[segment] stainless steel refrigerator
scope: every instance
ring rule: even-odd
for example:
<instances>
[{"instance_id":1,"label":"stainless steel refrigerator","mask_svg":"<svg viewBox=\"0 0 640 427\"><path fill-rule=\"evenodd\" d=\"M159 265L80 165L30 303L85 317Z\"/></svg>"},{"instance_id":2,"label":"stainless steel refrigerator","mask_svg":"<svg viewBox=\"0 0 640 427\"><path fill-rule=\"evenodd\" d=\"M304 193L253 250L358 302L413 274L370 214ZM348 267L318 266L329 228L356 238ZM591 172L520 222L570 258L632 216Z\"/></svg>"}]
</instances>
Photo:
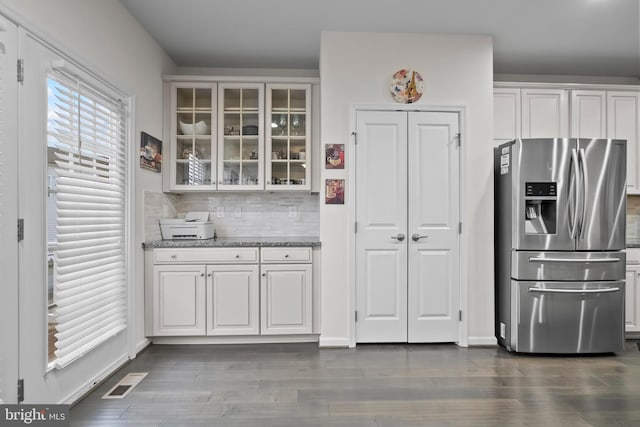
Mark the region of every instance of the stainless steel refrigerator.
<instances>
[{"instance_id":1,"label":"stainless steel refrigerator","mask_svg":"<svg viewBox=\"0 0 640 427\"><path fill-rule=\"evenodd\" d=\"M621 351L624 344L625 242L626 194L626 141L610 139L555 138L551 139L518 139L505 143L494 149L495 231L495 334L500 344L510 351L532 353L600 353Z\"/></svg>"}]
</instances>

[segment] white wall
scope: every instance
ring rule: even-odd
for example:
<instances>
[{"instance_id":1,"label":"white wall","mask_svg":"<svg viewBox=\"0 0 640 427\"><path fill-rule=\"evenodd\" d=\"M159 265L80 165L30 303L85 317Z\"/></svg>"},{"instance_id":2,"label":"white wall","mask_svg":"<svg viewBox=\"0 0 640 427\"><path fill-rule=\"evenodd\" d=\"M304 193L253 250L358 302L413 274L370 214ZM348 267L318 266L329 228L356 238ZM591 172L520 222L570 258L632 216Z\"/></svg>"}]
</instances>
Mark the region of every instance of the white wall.
<instances>
[{"instance_id":1,"label":"white wall","mask_svg":"<svg viewBox=\"0 0 640 427\"><path fill-rule=\"evenodd\" d=\"M132 151L139 145L140 132L144 131L157 137L162 138L162 74L171 74L175 68L175 64L127 11L118 0L1 0L0 11L60 49L135 99L135 128ZM133 226L135 251L131 265L136 267L135 285L134 328L134 345L144 345L144 314L143 253L141 246L143 239L143 191L147 189L158 191L162 189L161 175L135 168L135 206L136 214ZM94 373L102 370L106 366L95 366ZM62 391L68 395L72 390Z\"/></svg>"},{"instance_id":2,"label":"white wall","mask_svg":"<svg viewBox=\"0 0 640 427\"><path fill-rule=\"evenodd\" d=\"M418 71L424 79L424 94L417 104L440 106L463 106L466 110L466 129L463 129L466 154L466 168L463 173L466 198L463 202L462 220L468 236L467 267L467 290L469 305L467 319L469 344L493 343L493 255L492 106L493 62L491 37L485 36L470 36L417 34L323 32L321 38L320 74L321 80L321 143L346 143L346 156L350 156L350 105L359 103L374 104L394 104L389 91L390 76L400 68L410 68ZM354 228L347 217L354 198L347 180L345 206L321 204L322 282L321 345L347 345L351 333L350 326L352 317L350 295L352 266L348 262L349 256L348 239ZM341 175L325 170L320 162L315 165L321 169L323 179L331 177L348 177L348 168Z\"/></svg>"}]
</instances>

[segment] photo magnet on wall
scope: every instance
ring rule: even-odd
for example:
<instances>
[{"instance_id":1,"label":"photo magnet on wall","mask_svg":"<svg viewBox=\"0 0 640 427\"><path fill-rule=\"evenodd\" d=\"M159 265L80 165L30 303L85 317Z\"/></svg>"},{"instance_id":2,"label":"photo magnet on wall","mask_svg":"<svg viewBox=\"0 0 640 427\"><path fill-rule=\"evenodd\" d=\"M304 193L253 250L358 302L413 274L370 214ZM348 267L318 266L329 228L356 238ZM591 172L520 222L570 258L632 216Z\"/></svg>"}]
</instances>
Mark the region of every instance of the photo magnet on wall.
<instances>
[{"instance_id":1,"label":"photo magnet on wall","mask_svg":"<svg viewBox=\"0 0 640 427\"><path fill-rule=\"evenodd\" d=\"M345 147L344 144L325 144L325 169L344 169L344 158L345 154L344 151Z\"/></svg>"},{"instance_id":2,"label":"photo magnet on wall","mask_svg":"<svg viewBox=\"0 0 640 427\"><path fill-rule=\"evenodd\" d=\"M144 132L141 132L140 155L140 168L160 173L161 172L162 156L162 141Z\"/></svg>"},{"instance_id":3,"label":"photo magnet on wall","mask_svg":"<svg viewBox=\"0 0 640 427\"><path fill-rule=\"evenodd\" d=\"M337 204L344 205L344 201L345 179L325 179L325 204Z\"/></svg>"}]
</instances>

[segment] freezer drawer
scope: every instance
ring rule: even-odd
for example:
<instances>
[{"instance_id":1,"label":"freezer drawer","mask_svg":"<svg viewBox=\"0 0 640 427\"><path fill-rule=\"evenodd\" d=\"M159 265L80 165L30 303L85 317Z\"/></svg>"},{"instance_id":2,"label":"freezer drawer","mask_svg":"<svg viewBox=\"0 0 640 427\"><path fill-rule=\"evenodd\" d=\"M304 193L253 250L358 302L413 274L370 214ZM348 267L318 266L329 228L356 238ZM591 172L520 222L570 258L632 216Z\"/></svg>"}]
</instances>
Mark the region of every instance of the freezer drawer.
<instances>
[{"instance_id":1,"label":"freezer drawer","mask_svg":"<svg viewBox=\"0 0 640 427\"><path fill-rule=\"evenodd\" d=\"M624 281L604 282L579 282L571 283L549 282L526 282L512 281L513 292L512 297L512 327L511 348L517 352L570 354L577 353L601 353L622 351L624 344Z\"/></svg>"},{"instance_id":2,"label":"freezer drawer","mask_svg":"<svg viewBox=\"0 0 640 427\"><path fill-rule=\"evenodd\" d=\"M622 252L558 252L512 251L512 278L517 280L540 281L592 281L621 280L625 279L626 253Z\"/></svg>"}]
</instances>

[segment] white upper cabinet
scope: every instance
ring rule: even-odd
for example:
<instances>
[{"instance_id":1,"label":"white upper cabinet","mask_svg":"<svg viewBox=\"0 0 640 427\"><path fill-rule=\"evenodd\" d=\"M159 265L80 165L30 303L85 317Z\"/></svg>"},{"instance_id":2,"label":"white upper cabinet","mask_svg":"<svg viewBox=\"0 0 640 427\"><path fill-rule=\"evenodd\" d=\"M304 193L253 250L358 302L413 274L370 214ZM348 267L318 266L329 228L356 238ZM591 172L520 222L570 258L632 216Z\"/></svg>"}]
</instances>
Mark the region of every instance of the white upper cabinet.
<instances>
[{"instance_id":1,"label":"white upper cabinet","mask_svg":"<svg viewBox=\"0 0 640 427\"><path fill-rule=\"evenodd\" d=\"M628 194L640 194L640 180L638 167L639 157L638 147L640 132L640 94L637 92L619 91L607 91L607 136L611 138L627 140L627 190Z\"/></svg>"},{"instance_id":2,"label":"white upper cabinet","mask_svg":"<svg viewBox=\"0 0 640 427\"><path fill-rule=\"evenodd\" d=\"M216 188L216 107L217 101L216 96L217 84L213 83L181 82L172 82L169 86L169 117L167 121L169 127L165 132L165 141L168 140L168 145L164 149L169 154L165 158L164 165L166 178L168 168L168 183L165 179L165 190L183 191L188 190L211 190Z\"/></svg>"},{"instance_id":3,"label":"white upper cabinet","mask_svg":"<svg viewBox=\"0 0 640 427\"><path fill-rule=\"evenodd\" d=\"M582 138L607 138L607 100L606 91L594 90L571 90L571 137Z\"/></svg>"},{"instance_id":4,"label":"white upper cabinet","mask_svg":"<svg viewBox=\"0 0 640 427\"><path fill-rule=\"evenodd\" d=\"M524 83L519 88L517 83L507 86L503 83L494 88L494 145L516 138L543 138L562 137L623 139L627 141L627 194L640 194L640 151L638 147L640 140L640 90L632 86L620 86L620 91L609 85L604 87L551 85L547 89L544 84Z\"/></svg>"},{"instance_id":5,"label":"white upper cabinet","mask_svg":"<svg viewBox=\"0 0 640 427\"><path fill-rule=\"evenodd\" d=\"M219 83L218 102L219 109L218 118L218 190L260 190L264 188L264 85L260 83Z\"/></svg>"},{"instance_id":6,"label":"white upper cabinet","mask_svg":"<svg viewBox=\"0 0 640 427\"><path fill-rule=\"evenodd\" d=\"M498 144L520 137L521 133L521 97L519 88L494 88L494 132L493 137L495 142Z\"/></svg>"},{"instance_id":7,"label":"white upper cabinet","mask_svg":"<svg viewBox=\"0 0 640 427\"><path fill-rule=\"evenodd\" d=\"M266 139L266 188L270 190L294 189L301 190L309 190L311 186L310 179L311 131L311 84L267 84L266 110L267 114Z\"/></svg>"},{"instance_id":8,"label":"white upper cabinet","mask_svg":"<svg viewBox=\"0 0 640 427\"><path fill-rule=\"evenodd\" d=\"M312 110L312 84L305 79L297 79L293 82L280 78L252 81L240 79L236 81L224 77L180 76L167 76L165 86L165 109L163 190L168 192L211 191L312 190L312 150L319 148L311 142L318 139L318 133L312 133L312 122L319 119L318 113Z\"/></svg>"},{"instance_id":9,"label":"white upper cabinet","mask_svg":"<svg viewBox=\"0 0 640 427\"><path fill-rule=\"evenodd\" d=\"M522 89L522 138L539 138L568 137L568 102L567 90L561 89Z\"/></svg>"}]
</instances>

